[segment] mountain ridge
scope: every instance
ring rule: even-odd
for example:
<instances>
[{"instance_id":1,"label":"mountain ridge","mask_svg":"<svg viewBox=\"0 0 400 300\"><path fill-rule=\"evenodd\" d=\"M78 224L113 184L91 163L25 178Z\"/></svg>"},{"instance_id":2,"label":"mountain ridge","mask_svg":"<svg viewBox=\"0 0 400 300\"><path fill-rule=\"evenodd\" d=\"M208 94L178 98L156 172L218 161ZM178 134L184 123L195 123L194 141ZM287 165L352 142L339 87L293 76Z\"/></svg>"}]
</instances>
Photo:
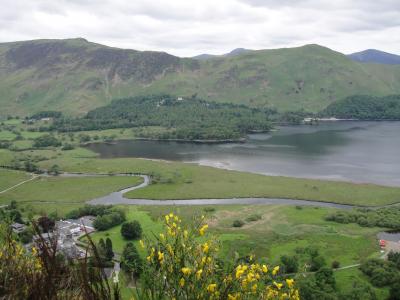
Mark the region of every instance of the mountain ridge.
<instances>
[{"instance_id":1,"label":"mountain ridge","mask_svg":"<svg viewBox=\"0 0 400 300\"><path fill-rule=\"evenodd\" d=\"M228 103L240 104L260 108L273 108L282 111L303 109L312 112L319 111L338 99L355 94L369 94L379 96L400 93L400 67L396 66L357 63L351 60L343 54L315 44L292 48L244 51L236 55L219 57L209 60L201 60L178 57L164 52L123 49L93 43L81 38L57 40L50 39L14 42L0 44L0 104L3 108L0 113L25 116L43 110L56 110L75 115L81 115L92 109L108 104L113 99L136 96L167 93L182 97L198 96L206 100Z\"/></svg>"},{"instance_id":2,"label":"mountain ridge","mask_svg":"<svg viewBox=\"0 0 400 300\"><path fill-rule=\"evenodd\" d=\"M384 64L395 65L400 64L400 55L398 55L390 53L375 49L368 49L366 50L354 53L348 55L348 57L355 61L356 61L364 63L375 63Z\"/></svg>"}]
</instances>

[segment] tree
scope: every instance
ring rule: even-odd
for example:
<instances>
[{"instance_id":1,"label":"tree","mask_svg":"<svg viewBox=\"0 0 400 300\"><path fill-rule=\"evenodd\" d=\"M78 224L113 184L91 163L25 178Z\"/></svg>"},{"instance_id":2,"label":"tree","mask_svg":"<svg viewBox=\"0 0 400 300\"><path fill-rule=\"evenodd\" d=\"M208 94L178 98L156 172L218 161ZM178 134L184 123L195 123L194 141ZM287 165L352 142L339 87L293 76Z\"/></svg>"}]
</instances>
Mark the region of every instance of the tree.
<instances>
[{"instance_id":1,"label":"tree","mask_svg":"<svg viewBox=\"0 0 400 300\"><path fill-rule=\"evenodd\" d=\"M56 176L60 174L60 167L56 164L54 165L50 168L49 173Z\"/></svg>"},{"instance_id":2,"label":"tree","mask_svg":"<svg viewBox=\"0 0 400 300\"><path fill-rule=\"evenodd\" d=\"M312 257L311 261L311 265L310 270L313 271L317 271L321 268L326 265L325 259L320 255L318 255L313 257Z\"/></svg>"},{"instance_id":3,"label":"tree","mask_svg":"<svg viewBox=\"0 0 400 300\"><path fill-rule=\"evenodd\" d=\"M121 234L124 238L129 240L134 239L138 239L141 237L142 233L142 229L140 224L138 221L134 220L134 221L124 223L121 228Z\"/></svg>"},{"instance_id":4,"label":"tree","mask_svg":"<svg viewBox=\"0 0 400 300\"><path fill-rule=\"evenodd\" d=\"M111 239L107 237L105 244L105 256L107 260L111 261L113 259L114 255L112 243Z\"/></svg>"},{"instance_id":5,"label":"tree","mask_svg":"<svg viewBox=\"0 0 400 300\"><path fill-rule=\"evenodd\" d=\"M37 221L38 225L40 226L43 231L43 232L47 232L51 231L54 227L55 225L55 221L46 216L41 216Z\"/></svg>"},{"instance_id":6,"label":"tree","mask_svg":"<svg viewBox=\"0 0 400 300\"><path fill-rule=\"evenodd\" d=\"M136 248L133 243L130 242L125 245L121 258L121 268L132 277L138 277L140 274L142 270L142 265L143 263L139 254Z\"/></svg>"},{"instance_id":7,"label":"tree","mask_svg":"<svg viewBox=\"0 0 400 300\"><path fill-rule=\"evenodd\" d=\"M331 269L327 267L321 267L315 274L315 278L317 285L320 289L325 291L328 292L332 292L336 290L336 284L335 277L334 277L332 269Z\"/></svg>"},{"instance_id":8,"label":"tree","mask_svg":"<svg viewBox=\"0 0 400 300\"><path fill-rule=\"evenodd\" d=\"M280 259L282 263L282 267L283 267L285 272L288 273L296 273L298 270L298 262L296 257L286 256L288 255L282 255Z\"/></svg>"},{"instance_id":9,"label":"tree","mask_svg":"<svg viewBox=\"0 0 400 300\"><path fill-rule=\"evenodd\" d=\"M389 296L388 300L400 300L400 276L397 281L392 285L390 289Z\"/></svg>"}]
</instances>

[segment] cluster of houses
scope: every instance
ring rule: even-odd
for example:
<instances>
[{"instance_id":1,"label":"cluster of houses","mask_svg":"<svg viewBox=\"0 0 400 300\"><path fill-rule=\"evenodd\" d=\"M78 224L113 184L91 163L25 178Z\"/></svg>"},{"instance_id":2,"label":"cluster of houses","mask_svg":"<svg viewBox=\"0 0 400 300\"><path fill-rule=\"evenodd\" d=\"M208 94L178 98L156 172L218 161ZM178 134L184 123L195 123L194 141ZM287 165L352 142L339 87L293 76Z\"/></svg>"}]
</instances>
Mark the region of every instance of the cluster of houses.
<instances>
[{"instance_id":1,"label":"cluster of houses","mask_svg":"<svg viewBox=\"0 0 400 300\"><path fill-rule=\"evenodd\" d=\"M71 259L84 257L86 254L84 249L80 248L78 239L85 234L95 231L93 224L94 217L90 216L85 216L79 219L74 219L60 220L55 223L55 226L53 231L39 235L34 235L31 242L25 246L30 249L36 245L40 240L44 240L46 242L53 243L57 242L57 247L56 249L66 257ZM18 223L13 223L11 226L12 230L17 234L22 232L26 229L26 225Z\"/></svg>"}]
</instances>

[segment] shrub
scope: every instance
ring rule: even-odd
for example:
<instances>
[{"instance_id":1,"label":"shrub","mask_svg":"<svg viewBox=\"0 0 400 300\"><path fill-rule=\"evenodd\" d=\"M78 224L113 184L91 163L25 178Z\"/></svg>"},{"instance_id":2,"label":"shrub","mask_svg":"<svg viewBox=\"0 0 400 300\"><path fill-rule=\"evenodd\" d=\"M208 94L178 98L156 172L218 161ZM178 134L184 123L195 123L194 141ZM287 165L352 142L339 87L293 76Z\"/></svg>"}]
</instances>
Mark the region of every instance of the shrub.
<instances>
[{"instance_id":1,"label":"shrub","mask_svg":"<svg viewBox=\"0 0 400 300\"><path fill-rule=\"evenodd\" d=\"M332 262L332 268L334 269L338 269L340 266L340 262L335 260L335 261Z\"/></svg>"},{"instance_id":2,"label":"shrub","mask_svg":"<svg viewBox=\"0 0 400 300\"><path fill-rule=\"evenodd\" d=\"M205 206L204 211L208 213L213 212L214 212L217 210L213 207L206 207Z\"/></svg>"},{"instance_id":3,"label":"shrub","mask_svg":"<svg viewBox=\"0 0 400 300\"><path fill-rule=\"evenodd\" d=\"M120 224L125 221L125 215L123 211L119 210L115 210L103 215L97 216L93 223L93 225L96 230L103 231Z\"/></svg>"},{"instance_id":4,"label":"shrub","mask_svg":"<svg viewBox=\"0 0 400 300\"><path fill-rule=\"evenodd\" d=\"M262 219L262 216L259 214L255 214L248 216L246 219L247 222L252 222L257 221Z\"/></svg>"},{"instance_id":5,"label":"shrub","mask_svg":"<svg viewBox=\"0 0 400 300\"><path fill-rule=\"evenodd\" d=\"M288 255L284 255L280 257L281 262L285 272L288 273L296 273L298 270L298 261L296 257L286 256Z\"/></svg>"},{"instance_id":6,"label":"shrub","mask_svg":"<svg viewBox=\"0 0 400 300\"><path fill-rule=\"evenodd\" d=\"M191 225L183 224L180 218L171 213L165 217L165 229L153 243L154 239L139 242L146 253L146 258L141 276L140 289L136 290L136 299L193 299L195 295L197 299L292 299L299 299L299 294L292 279L287 279L282 282L277 278L280 266L272 267L261 264L254 260L252 255L249 263L238 259L228 264L222 268L218 259L219 243L216 239L208 236L206 232L208 227L202 220L195 219Z\"/></svg>"},{"instance_id":7,"label":"shrub","mask_svg":"<svg viewBox=\"0 0 400 300\"><path fill-rule=\"evenodd\" d=\"M53 135L47 134L45 135L43 135L35 139L34 142L33 147L37 148L50 147L56 147L61 146L61 142L56 139Z\"/></svg>"},{"instance_id":8,"label":"shrub","mask_svg":"<svg viewBox=\"0 0 400 300\"><path fill-rule=\"evenodd\" d=\"M241 220L234 220L232 226L235 227L242 227L245 223Z\"/></svg>"},{"instance_id":9,"label":"shrub","mask_svg":"<svg viewBox=\"0 0 400 300\"><path fill-rule=\"evenodd\" d=\"M141 237L142 233L142 229L140 224L138 221L134 220L134 221L124 223L121 228L121 235L126 239L130 240L134 239L138 239Z\"/></svg>"},{"instance_id":10,"label":"shrub","mask_svg":"<svg viewBox=\"0 0 400 300\"><path fill-rule=\"evenodd\" d=\"M64 145L61 149L61 150L66 151L75 149L73 148L75 147L71 144L67 144L69 143L65 144Z\"/></svg>"}]
</instances>

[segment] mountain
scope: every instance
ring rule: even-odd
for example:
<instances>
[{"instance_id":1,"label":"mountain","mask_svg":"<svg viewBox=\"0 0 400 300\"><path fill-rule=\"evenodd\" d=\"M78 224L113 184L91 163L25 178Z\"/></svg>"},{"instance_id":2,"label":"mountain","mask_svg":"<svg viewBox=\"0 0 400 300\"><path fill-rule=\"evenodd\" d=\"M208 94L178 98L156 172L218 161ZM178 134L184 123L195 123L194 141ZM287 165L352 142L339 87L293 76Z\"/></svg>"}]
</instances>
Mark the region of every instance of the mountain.
<instances>
[{"instance_id":1,"label":"mountain","mask_svg":"<svg viewBox=\"0 0 400 300\"><path fill-rule=\"evenodd\" d=\"M253 107L266 107L275 108L282 111L303 109L315 112L323 109L336 100L355 94L364 94L380 96L400 93L400 66L357 63L342 54L317 45L309 45L293 48L245 51L238 55L223 56L208 60L201 60L177 57L163 52L127 50L109 47L89 42L83 39L67 39L65 40L40 40L6 43L0 44L0 115L15 114L24 116L45 110L58 110L70 114L81 115L92 109L108 104L113 99L145 95L166 93L185 98L196 95L208 101L243 104Z\"/></svg>"},{"instance_id":2,"label":"mountain","mask_svg":"<svg viewBox=\"0 0 400 300\"><path fill-rule=\"evenodd\" d=\"M206 54L202 54L192 57L193 59L204 60L220 57L230 57L242 54L253 50L242 48L237 48L228 53L220 55Z\"/></svg>"},{"instance_id":3,"label":"mountain","mask_svg":"<svg viewBox=\"0 0 400 300\"><path fill-rule=\"evenodd\" d=\"M348 55L348 57L355 61L365 63L370 63L387 64L392 65L396 64L400 64L400 55L397 55L373 49L369 49L367 50L351 54Z\"/></svg>"}]
</instances>

